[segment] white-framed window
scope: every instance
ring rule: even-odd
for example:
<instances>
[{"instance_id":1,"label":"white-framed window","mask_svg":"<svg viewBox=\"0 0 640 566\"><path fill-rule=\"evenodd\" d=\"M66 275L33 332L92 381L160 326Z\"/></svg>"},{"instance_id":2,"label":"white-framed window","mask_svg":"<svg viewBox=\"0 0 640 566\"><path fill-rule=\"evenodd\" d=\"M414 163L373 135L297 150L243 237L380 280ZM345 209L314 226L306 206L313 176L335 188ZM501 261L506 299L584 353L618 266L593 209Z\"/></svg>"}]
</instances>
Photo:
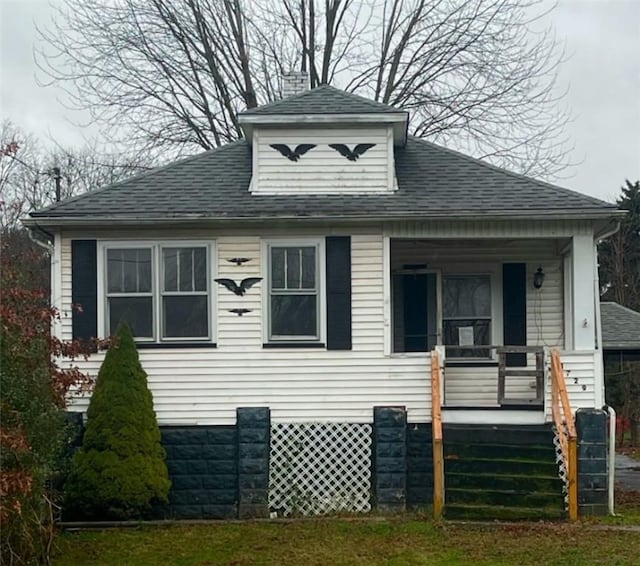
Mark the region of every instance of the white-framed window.
<instances>
[{"instance_id":1,"label":"white-framed window","mask_svg":"<svg viewBox=\"0 0 640 566\"><path fill-rule=\"evenodd\" d=\"M442 311L443 342L447 349L447 358L491 358L491 349L463 348L456 348L452 346L474 346L491 345L493 334L492 283L491 274L448 274L443 277L442 284L443 290Z\"/></svg>"},{"instance_id":2,"label":"white-framed window","mask_svg":"<svg viewBox=\"0 0 640 566\"><path fill-rule=\"evenodd\" d=\"M139 242L110 241L100 243L99 281L99 323L104 335L114 335L121 321L126 321L130 326L137 341L146 342L213 341L212 263L212 243L199 241Z\"/></svg>"},{"instance_id":3,"label":"white-framed window","mask_svg":"<svg viewBox=\"0 0 640 566\"><path fill-rule=\"evenodd\" d=\"M153 277L153 247L115 247L106 249L106 307L107 335L114 335L121 320L126 320L137 338L153 340L155 334L154 330Z\"/></svg>"},{"instance_id":4,"label":"white-framed window","mask_svg":"<svg viewBox=\"0 0 640 566\"><path fill-rule=\"evenodd\" d=\"M267 268L267 289L265 311L266 328L265 337L268 342L321 342L324 324L323 309L324 304L323 273L324 247L319 239L302 239L300 240L272 240L265 242L265 257Z\"/></svg>"},{"instance_id":5,"label":"white-framed window","mask_svg":"<svg viewBox=\"0 0 640 566\"><path fill-rule=\"evenodd\" d=\"M496 278L494 273L470 274L455 267L444 275L440 269L400 269L395 271L392 276L393 353L428 352L437 344L447 345L447 359L464 358L488 359L492 356L491 350L477 347L497 344L496 339L500 330L498 320L499 314L500 290L496 288ZM474 346L465 348L455 346Z\"/></svg>"}]
</instances>

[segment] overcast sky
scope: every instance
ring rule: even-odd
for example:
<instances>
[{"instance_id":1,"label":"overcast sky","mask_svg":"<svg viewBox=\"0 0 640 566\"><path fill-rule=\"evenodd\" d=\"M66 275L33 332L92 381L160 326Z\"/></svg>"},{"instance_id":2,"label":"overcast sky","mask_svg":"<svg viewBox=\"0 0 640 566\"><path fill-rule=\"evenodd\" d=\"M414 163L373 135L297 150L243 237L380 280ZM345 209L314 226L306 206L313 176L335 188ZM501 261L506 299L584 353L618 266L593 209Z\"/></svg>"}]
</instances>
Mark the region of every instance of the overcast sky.
<instances>
[{"instance_id":1,"label":"overcast sky","mask_svg":"<svg viewBox=\"0 0 640 566\"><path fill-rule=\"evenodd\" d=\"M570 159L578 165L565 173L557 183L607 200L615 199L625 178L640 180L640 0L560 0L549 18L560 40L565 41L568 59L560 71L560 87L570 89L565 101L574 118L567 131L575 147ZM36 38L35 23L44 27L53 15L48 1L36 0L0 0L0 119L9 118L24 130L31 131L44 138L53 137L63 145L78 144L97 133L95 127L81 126L82 118L65 109L60 92L54 87L45 88L37 84L32 51Z\"/></svg>"}]
</instances>

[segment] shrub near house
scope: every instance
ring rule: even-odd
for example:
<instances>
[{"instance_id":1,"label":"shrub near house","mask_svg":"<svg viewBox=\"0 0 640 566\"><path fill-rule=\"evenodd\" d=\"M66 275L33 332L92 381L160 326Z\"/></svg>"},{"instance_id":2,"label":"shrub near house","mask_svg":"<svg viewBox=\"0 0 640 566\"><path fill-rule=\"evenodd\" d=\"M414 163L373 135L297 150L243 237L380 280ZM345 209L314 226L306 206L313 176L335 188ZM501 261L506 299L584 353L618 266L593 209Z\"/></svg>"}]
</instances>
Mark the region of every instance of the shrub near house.
<instances>
[{"instance_id":1,"label":"shrub near house","mask_svg":"<svg viewBox=\"0 0 640 566\"><path fill-rule=\"evenodd\" d=\"M70 476L66 485L67 509L71 516L104 519L125 519L146 516L154 504L165 503L170 488L164 450L160 443L160 433L153 408L153 398L147 386L147 376L139 362L137 350L129 327L123 324L118 331L118 343L109 350L100 369L95 389L87 413L88 421L81 448L74 458Z\"/></svg>"}]
</instances>

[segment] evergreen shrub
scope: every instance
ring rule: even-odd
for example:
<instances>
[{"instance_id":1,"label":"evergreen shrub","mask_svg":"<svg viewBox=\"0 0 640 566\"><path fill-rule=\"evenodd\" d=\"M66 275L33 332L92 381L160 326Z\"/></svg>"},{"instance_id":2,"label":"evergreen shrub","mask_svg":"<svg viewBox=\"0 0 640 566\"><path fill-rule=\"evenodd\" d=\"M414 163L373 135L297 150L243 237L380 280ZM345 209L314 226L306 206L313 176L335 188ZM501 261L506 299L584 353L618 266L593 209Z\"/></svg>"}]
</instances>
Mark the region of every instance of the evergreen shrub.
<instances>
[{"instance_id":1,"label":"evergreen shrub","mask_svg":"<svg viewBox=\"0 0 640 566\"><path fill-rule=\"evenodd\" d=\"M154 410L152 395L147 386L147 376L139 361L137 349L130 328L123 323L117 333L118 340L109 349L100 369L87 413L87 423L81 447L74 456L69 477L65 487L67 516L77 518L122 520L147 517L155 505L166 503L170 486L160 432Z\"/></svg>"}]
</instances>

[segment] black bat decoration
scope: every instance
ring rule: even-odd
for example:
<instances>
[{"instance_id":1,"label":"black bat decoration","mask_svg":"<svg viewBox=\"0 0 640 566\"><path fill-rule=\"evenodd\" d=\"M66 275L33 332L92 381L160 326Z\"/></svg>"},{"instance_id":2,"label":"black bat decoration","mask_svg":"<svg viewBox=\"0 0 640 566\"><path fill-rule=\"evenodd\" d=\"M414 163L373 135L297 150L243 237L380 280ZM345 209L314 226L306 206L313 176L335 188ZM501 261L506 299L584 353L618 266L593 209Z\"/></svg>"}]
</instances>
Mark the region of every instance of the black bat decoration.
<instances>
[{"instance_id":1,"label":"black bat decoration","mask_svg":"<svg viewBox=\"0 0 640 566\"><path fill-rule=\"evenodd\" d=\"M231 258L226 260L231 263L235 263L238 267L239 266L251 260L249 259L251 258L238 257L234 257L236 258Z\"/></svg>"},{"instance_id":2,"label":"black bat decoration","mask_svg":"<svg viewBox=\"0 0 640 566\"><path fill-rule=\"evenodd\" d=\"M244 314L252 312L252 310L251 309L241 308L233 308L235 309L230 309L229 312L236 314L239 316L243 316Z\"/></svg>"},{"instance_id":3,"label":"black bat decoration","mask_svg":"<svg viewBox=\"0 0 640 566\"><path fill-rule=\"evenodd\" d=\"M236 284L232 279L224 278L218 278L214 280L218 284L222 285L235 294L241 296L245 295L246 291L253 286L261 281L263 279L260 277L249 277L251 278L246 278L241 281L240 285Z\"/></svg>"},{"instance_id":4,"label":"black bat decoration","mask_svg":"<svg viewBox=\"0 0 640 566\"><path fill-rule=\"evenodd\" d=\"M292 151L288 145L284 144L270 144L270 147L278 151L282 155L292 161L297 162L300 158L300 157L317 146L314 144L301 144L297 145L293 151Z\"/></svg>"},{"instance_id":5,"label":"black bat decoration","mask_svg":"<svg viewBox=\"0 0 640 566\"><path fill-rule=\"evenodd\" d=\"M357 144L354 148L352 152L347 145L343 144L329 144L329 147L339 152L343 156L349 160L354 162L362 155L368 150L377 144L366 143L361 144Z\"/></svg>"}]
</instances>

